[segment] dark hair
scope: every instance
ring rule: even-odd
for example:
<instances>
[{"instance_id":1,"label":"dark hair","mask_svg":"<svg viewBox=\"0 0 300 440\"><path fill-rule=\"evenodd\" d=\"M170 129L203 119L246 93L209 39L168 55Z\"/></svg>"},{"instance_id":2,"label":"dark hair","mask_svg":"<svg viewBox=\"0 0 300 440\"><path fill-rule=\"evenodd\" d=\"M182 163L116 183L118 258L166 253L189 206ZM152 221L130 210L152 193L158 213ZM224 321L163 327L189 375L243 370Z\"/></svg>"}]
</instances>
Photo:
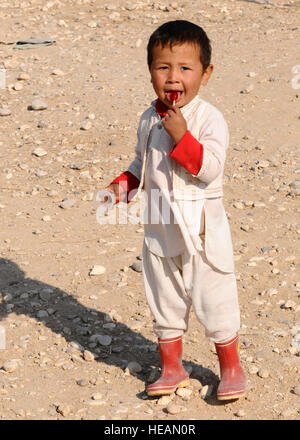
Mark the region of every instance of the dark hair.
<instances>
[{"instance_id":1,"label":"dark hair","mask_svg":"<svg viewBox=\"0 0 300 440\"><path fill-rule=\"evenodd\" d=\"M160 45L164 47L169 44L171 49L174 44L182 44L187 42L199 45L200 51L200 59L204 72L210 64L211 56L211 46L210 41L206 33L200 26L185 20L175 20L163 24L154 31L150 37L147 48L147 63L150 70L153 59L152 55L153 47Z\"/></svg>"}]
</instances>

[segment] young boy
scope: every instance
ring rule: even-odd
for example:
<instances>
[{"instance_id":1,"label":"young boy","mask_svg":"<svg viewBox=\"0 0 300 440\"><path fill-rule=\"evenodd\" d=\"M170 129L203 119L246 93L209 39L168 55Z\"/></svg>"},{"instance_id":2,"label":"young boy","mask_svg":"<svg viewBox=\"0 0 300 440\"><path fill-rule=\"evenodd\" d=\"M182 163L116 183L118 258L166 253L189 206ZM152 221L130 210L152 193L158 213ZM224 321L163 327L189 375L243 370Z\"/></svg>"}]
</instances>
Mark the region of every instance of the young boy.
<instances>
[{"instance_id":1,"label":"young boy","mask_svg":"<svg viewBox=\"0 0 300 440\"><path fill-rule=\"evenodd\" d=\"M182 364L182 337L188 327L189 310L192 305L197 318L204 326L206 335L215 345L220 365L221 380L217 392L217 398L221 400L236 399L245 394L246 379L239 360L238 349L238 332L240 325L240 317L229 226L222 201L222 181L226 151L228 144L228 128L221 113L213 106L198 97L199 87L206 85L213 71L210 41L201 27L184 20L178 20L162 24L151 36L148 43L148 63L153 89L158 97L141 116L137 134L136 156L129 168L112 182L107 189L115 194L116 201L130 201L130 191L143 189L147 195L149 219L155 211L160 221L145 222L145 236L143 248L143 274L147 300L154 318L154 330L158 338L162 370L161 378L147 387L148 396L158 396L173 393L177 388L189 385L189 377ZM165 221L160 202L169 208L169 221Z\"/></svg>"}]
</instances>

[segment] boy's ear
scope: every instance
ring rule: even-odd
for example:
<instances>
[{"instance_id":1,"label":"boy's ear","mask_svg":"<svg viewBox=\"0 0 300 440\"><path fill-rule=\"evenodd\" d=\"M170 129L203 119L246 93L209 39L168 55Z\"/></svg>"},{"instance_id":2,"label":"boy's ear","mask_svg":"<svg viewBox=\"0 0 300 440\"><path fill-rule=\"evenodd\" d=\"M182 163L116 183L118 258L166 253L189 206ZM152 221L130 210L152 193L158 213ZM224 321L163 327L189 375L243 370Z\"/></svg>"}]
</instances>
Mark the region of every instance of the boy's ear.
<instances>
[{"instance_id":1,"label":"boy's ear","mask_svg":"<svg viewBox=\"0 0 300 440\"><path fill-rule=\"evenodd\" d=\"M214 67L211 63L206 69L202 76L201 83L202 86L205 86L208 82L213 72Z\"/></svg>"}]
</instances>

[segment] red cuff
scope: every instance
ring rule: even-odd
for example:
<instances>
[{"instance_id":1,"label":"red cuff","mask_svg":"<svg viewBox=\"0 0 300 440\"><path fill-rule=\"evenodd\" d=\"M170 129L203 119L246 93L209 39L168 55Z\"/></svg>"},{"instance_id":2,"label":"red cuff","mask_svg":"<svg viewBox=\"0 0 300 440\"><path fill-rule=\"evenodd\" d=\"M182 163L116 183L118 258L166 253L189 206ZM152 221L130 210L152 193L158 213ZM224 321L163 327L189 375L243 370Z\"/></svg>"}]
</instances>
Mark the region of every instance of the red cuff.
<instances>
[{"instance_id":1,"label":"red cuff","mask_svg":"<svg viewBox=\"0 0 300 440\"><path fill-rule=\"evenodd\" d=\"M138 188L140 181L140 180L136 178L133 174L128 171L125 171L111 182L111 184L115 184L117 183L121 185L127 193L127 203L129 202L132 197L128 198L129 193L133 190Z\"/></svg>"},{"instance_id":2,"label":"red cuff","mask_svg":"<svg viewBox=\"0 0 300 440\"><path fill-rule=\"evenodd\" d=\"M181 139L178 144L173 147L168 156L175 160L178 164L182 166L193 175L197 175L201 168L203 160L203 145L198 141L194 137L191 133L187 130L185 134Z\"/></svg>"}]
</instances>

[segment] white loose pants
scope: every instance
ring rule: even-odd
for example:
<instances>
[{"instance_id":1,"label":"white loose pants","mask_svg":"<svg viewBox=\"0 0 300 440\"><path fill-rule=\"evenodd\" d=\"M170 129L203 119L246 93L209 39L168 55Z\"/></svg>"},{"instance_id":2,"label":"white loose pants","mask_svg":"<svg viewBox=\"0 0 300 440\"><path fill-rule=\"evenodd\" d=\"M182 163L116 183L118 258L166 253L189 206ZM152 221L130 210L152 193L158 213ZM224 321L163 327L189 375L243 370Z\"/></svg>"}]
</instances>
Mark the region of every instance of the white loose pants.
<instances>
[{"instance_id":1,"label":"white loose pants","mask_svg":"<svg viewBox=\"0 0 300 440\"><path fill-rule=\"evenodd\" d=\"M200 251L195 255L184 254L174 257L161 257L151 253L144 241L143 250L143 272L146 298L155 320L154 325L154 333L161 339L171 338L183 335L188 330L189 309L192 305L197 318L204 327L206 336L213 342L222 342L234 338L240 327L240 314L236 282L234 273L226 273L216 270L207 260L204 251Z\"/></svg>"}]
</instances>

